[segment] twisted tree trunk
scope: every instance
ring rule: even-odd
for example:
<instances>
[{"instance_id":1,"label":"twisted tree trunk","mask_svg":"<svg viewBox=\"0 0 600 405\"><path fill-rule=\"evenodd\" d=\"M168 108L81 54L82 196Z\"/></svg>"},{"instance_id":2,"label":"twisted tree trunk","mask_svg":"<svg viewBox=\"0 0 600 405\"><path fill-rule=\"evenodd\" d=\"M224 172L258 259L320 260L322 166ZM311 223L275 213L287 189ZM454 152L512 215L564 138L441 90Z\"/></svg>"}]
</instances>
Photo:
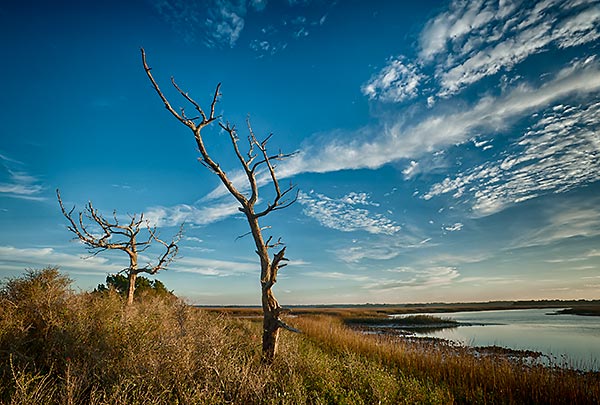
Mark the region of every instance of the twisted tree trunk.
<instances>
[{"instance_id":1,"label":"twisted tree trunk","mask_svg":"<svg viewBox=\"0 0 600 405\"><path fill-rule=\"evenodd\" d=\"M279 305L272 292L270 287L266 287L263 283L262 288L263 327L262 348L263 361L266 363L271 363L276 355L278 347L278 341L280 326L279 313L280 309Z\"/></svg>"}]
</instances>

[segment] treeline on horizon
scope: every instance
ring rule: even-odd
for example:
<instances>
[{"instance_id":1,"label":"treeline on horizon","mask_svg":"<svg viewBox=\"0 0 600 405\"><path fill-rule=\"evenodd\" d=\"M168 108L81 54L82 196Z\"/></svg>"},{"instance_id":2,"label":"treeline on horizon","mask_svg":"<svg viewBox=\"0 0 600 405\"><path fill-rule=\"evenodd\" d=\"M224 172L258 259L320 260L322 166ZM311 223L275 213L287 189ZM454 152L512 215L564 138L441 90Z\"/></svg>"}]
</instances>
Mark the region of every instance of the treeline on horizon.
<instances>
[{"instance_id":1,"label":"treeline on horizon","mask_svg":"<svg viewBox=\"0 0 600 405\"><path fill-rule=\"evenodd\" d=\"M552 299L542 299L538 300L506 300L484 301L462 302L440 302L418 303L375 303L353 304L289 304L288 307L293 308L383 308L396 307L400 308L443 307L454 307L458 306L473 307L485 307L497 305L503 307L538 306L563 306L596 305L600 305L600 299L587 300L587 299L570 300ZM231 305L225 304L221 305L199 304L194 304L199 308L260 308L260 305Z\"/></svg>"}]
</instances>

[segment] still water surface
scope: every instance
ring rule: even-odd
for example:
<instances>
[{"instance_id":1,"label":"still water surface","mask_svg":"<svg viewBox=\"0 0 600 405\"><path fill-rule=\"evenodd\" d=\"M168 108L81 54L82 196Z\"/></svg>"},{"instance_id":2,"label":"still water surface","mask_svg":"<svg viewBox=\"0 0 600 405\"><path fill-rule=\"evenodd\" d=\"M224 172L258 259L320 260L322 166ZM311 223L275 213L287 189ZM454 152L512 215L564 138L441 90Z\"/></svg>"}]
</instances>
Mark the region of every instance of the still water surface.
<instances>
[{"instance_id":1,"label":"still water surface","mask_svg":"<svg viewBox=\"0 0 600 405\"><path fill-rule=\"evenodd\" d=\"M565 314L551 315L559 309L528 309L522 310L487 311L473 312L459 312L439 314L427 314L453 319L462 323L468 323L472 325L419 334L421 336L441 338L459 342L471 346L488 346L493 345L522 350L531 350L541 352L556 365L588 370L600 371L600 317L571 315Z\"/></svg>"}]
</instances>

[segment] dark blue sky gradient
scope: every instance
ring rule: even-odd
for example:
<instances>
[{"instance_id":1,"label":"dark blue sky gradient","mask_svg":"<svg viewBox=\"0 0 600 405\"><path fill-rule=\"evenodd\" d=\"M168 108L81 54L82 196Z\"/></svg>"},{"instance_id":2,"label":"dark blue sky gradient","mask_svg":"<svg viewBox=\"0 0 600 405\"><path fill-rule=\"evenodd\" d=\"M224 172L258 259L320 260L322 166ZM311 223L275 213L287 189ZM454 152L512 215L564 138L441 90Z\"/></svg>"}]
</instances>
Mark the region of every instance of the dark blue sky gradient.
<instances>
[{"instance_id":1,"label":"dark blue sky gradient","mask_svg":"<svg viewBox=\"0 0 600 405\"><path fill-rule=\"evenodd\" d=\"M154 75L175 107L186 105L170 85L171 76L203 106L208 107L217 82L223 85L217 112L238 127L243 141L247 115L260 137L272 133L271 150L301 151L295 158L278 164L282 183L294 182L301 192L297 204L264 219L268 234L284 238L291 263L281 273L276 293L283 304L458 301L559 298L600 298L600 116L599 5L593 1L427 1L419 3L346 1L198 1L151 0L127 2L19 2L0 6L0 76L3 80L0 137L0 277L12 277L26 269L58 264L83 289L90 289L127 264L118 251L87 259L83 246L72 241L53 192L58 186L67 205L82 209L88 200L108 216L115 208L120 215L144 212L167 239L185 222L180 258L157 277L176 293L200 304L259 304L257 259L250 238L235 239L248 230L231 197L219 192L219 180L198 163L193 135L165 110L143 72L139 48L144 47ZM216 126L203 131L210 152L233 177L238 169L227 138ZM263 204L273 195L267 185L261 189Z\"/></svg>"}]
</instances>

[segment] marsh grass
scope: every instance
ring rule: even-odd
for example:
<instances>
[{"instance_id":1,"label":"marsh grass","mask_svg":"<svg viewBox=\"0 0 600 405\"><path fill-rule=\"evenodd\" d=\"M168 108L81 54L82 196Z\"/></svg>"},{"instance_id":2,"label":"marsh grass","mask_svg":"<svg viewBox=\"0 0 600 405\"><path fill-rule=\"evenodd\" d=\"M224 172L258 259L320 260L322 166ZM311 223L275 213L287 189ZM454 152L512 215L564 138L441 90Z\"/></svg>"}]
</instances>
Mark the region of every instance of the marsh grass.
<instances>
[{"instance_id":1,"label":"marsh grass","mask_svg":"<svg viewBox=\"0 0 600 405\"><path fill-rule=\"evenodd\" d=\"M322 347L329 352L349 352L363 356L369 361L400 372L404 376L414 378L419 381L427 381L438 387L442 387L456 402L465 403L600 403L600 373L582 373L567 369L528 365L522 362L511 360L503 356L478 356L465 348L449 347L426 341L418 342L408 341L387 335L365 335L346 327L340 319L323 316L315 317L299 317L294 325L301 329L314 344Z\"/></svg>"},{"instance_id":2,"label":"marsh grass","mask_svg":"<svg viewBox=\"0 0 600 405\"><path fill-rule=\"evenodd\" d=\"M339 317L304 315L287 320L303 330L304 334L285 334L281 340L280 352L269 368L262 363L260 350L261 324L258 318L238 318L191 307L179 300L149 295L141 298L130 308L126 308L123 298L114 292L94 293L75 293L69 289L70 281L55 269L30 271L20 278L7 281L0 291L0 404L336 404L493 403L598 403L599 377L562 371L519 366L500 360L481 359L431 346L411 344L384 337L365 336L345 326Z\"/></svg>"}]
</instances>

